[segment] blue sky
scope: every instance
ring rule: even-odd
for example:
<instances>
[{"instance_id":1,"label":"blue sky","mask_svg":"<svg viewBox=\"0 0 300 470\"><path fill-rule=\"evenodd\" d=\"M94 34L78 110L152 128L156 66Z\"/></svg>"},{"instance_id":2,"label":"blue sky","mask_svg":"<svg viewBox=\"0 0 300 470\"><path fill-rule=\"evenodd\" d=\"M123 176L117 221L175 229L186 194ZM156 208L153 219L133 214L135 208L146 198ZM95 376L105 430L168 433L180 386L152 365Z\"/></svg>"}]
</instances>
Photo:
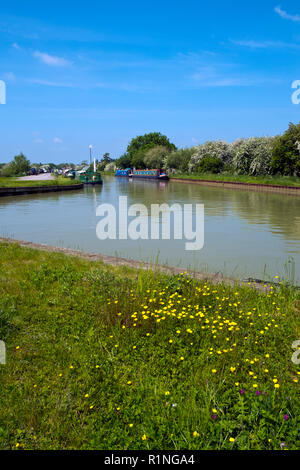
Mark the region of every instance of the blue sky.
<instances>
[{"instance_id":1,"label":"blue sky","mask_svg":"<svg viewBox=\"0 0 300 470\"><path fill-rule=\"evenodd\" d=\"M33 162L80 162L88 157L88 145L92 144L97 158L108 151L113 158L122 155L131 137L155 130L167 135L178 147L192 146L210 139L232 140L253 135L273 135L283 132L290 122L300 122L300 105L291 104L292 82L300 78L299 64L300 40L300 2L288 0L215 1L207 2L197 0L105 1L68 2L55 0L44 4L39 1L12 1L0 4L0 80L5 80L7 92L6 105L0 105L0 162L10 161L20 150Z\"/></svg>"}]
</instances>

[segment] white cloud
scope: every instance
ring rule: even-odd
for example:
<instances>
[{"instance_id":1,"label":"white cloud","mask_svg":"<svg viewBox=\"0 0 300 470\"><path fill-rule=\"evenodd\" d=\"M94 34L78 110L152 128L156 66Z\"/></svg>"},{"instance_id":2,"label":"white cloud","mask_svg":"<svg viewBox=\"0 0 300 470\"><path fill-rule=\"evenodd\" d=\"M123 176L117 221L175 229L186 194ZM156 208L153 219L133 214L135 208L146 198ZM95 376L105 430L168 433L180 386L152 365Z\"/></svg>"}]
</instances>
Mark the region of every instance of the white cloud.
<instances>
[{"instance_id":1,"label":"white cloud","mask_svg":"<svg viewBox=\"0 0 300 470\"><path fill-rule=\"evenodd\" d=\"M56 137L53 139L54 144L55 143L59 143L57 144L63 143L63 142L60 138Z\"/></svg>"},{"instance_id":2,"label":"white cloud","mask_svg":"<svg viewBox=\"0 0 300 470\"><path fill-rule=\"evenodd\" d=\"M36 50L33 54L34 57L38 59L42 62L50 66L62 67L70 65L72 63L67 60L63 58L55 56L49 55L51 54L41 52Z\"/></svg>"},{"instance_id":3,"label":"white cloud","mask_svg":"<svg viewBox=\"0 0 300 470\"><path fill-rule=\"evenodd\" d=\"M296 14L297 15L292 15L283 10L282 10L280 6L276 6L278 7L275 7L274 11L280 16L284 19L287 19L296 22L300 22L300 16Z\"/></svg>"},{"instance_id":4,"label":"white cloud","mask_svg":"<svg viewBox=\"0 0 300 470\"><path fill-rule=\"evenodd\" d=\"M44 142L43 139L37 138L34 140L34 143L40 144Z\"/></svg>"},{"instance_id":5,"label":"white cloud","mask_svg":"<svg viewBox=\"0 0 300 470\"><path fill-rule=\"evenodd\" d=\"M280 48L300 49L300 44L294 43L289 43L281 41L271 41L263 40L265 41L253 40L230 40L230 42L234 44L239 46L246 47L254 49Z\"/></svg>"},{"instance_id":6,"label":"white cloud","mask_svg":"<svg viewBox=\"0 0 300 470\"><path fill-rule=\"evenodd\" d=\"M16 49L16 50L20 50L21 49L19 45L15 42L12 44L12 47Z\"/></svg>"}]
</instances>

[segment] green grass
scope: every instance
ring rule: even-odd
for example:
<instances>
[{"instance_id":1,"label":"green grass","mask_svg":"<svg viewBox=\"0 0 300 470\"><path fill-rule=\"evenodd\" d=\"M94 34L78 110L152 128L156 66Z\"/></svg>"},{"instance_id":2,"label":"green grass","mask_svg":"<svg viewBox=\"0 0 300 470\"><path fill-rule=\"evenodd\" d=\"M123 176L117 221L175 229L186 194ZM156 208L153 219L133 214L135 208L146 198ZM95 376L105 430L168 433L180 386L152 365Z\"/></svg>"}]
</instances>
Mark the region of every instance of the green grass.
<instances>
[{"instance_id":1,"label":"green grass","mask_svg":"<svg viewBox=\"0 0 300 470\"><path fill-rule=\"evenodd\" d=\"M282 176L270 176L272 175L264 176L236 175L220 174L213 174L209 173L201 174L194 173L182 174L178 173L171 176L173 178L177 178L207 180L211 180L227 182L232 182L253 183L269 185L292 186L300 186L300 177Z\"/></svg>"},{"instance_id":2,"label":"green grass","mask_svg":"<svg viewBox=\"0 0 300 470\"><path fill-rule=\"evenodd\" d=\"M248 286L235 288L225 285L213 285L191 279L186 274L169 276L155 272L108 266L98 262L94 263L75 257L23 248L15 244L0 243L0 337L7 344L7 365L0 365L0 449L279 449L300 449L299 391L300 367L292 362L292 343L300 338L300 292L284 286L262 293Z\"/></svg>"},{"instance_id":3,"label":"green grass","mask_svg":"<svg viewBox=\"0 0 300 470\"><path fill-rule=\"evenodd\" d=\"M61 177L57 177L52 180L32 180L28 181L20 180L16 178L8 177L0 177L0 188L24 187L34 187L47 186L64 185L68 185L77 184L81 182L79 181Z\"/></svg>"}]
</instances>

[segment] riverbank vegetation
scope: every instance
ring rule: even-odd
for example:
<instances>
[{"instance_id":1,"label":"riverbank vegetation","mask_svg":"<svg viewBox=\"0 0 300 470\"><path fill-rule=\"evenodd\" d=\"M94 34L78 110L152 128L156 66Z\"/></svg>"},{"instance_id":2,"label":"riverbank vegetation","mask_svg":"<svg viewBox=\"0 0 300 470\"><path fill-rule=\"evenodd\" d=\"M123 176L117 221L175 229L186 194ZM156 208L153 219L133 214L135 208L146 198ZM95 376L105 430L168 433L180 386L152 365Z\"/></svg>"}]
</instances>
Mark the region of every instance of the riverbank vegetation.
<instances>
[{"instance_id":1,"label":"riverbank vegetation","mask_svg":"<svg viewBox=\"0 0 300 470\"><path fill-rule=\"evenodd\" d=\"M126 153L114 162L120 168L133 167L145 168L150 167L162 167L168 169L170 174L193 175L201 176L205 179L204 175L220 175L221 180L226 178L230 181L239 180L245 177L252 178L250 182L254 182L260 178L268 182L273 178L279 181L281 177L293 177L294 181L299 181L300 171L300 124L290 124L288 130L282 135L271 137L253 137L246 139L242 138L230 143L221 140L215 141L208 141L200 145L183 149L176 149L166 136L156 133L147 134L133 139L128 145ZM286 179L282 179L280 184L285 185Z\"/></svg>"},{"instance_id":2,"label":"riverbank vegetation","mask_svg":"<svg viewBox=\"0 0 300 470\"><path fill-rule=\"evenodd\" d=\"M233 287L223 284L215 285L193 279L186 274L164 275L157 272L110 266L60 254L23 248L14 243L0 243L0 337L7 345L7 365L0 365L0 449L300 449L299 391L300 367L291 361L292 343L300 337L300 292L282 285L266 288L265 292L249 287Z\"/></svg>"},{"instance_id":3,"label":"riverbank vegetation","mask_svg":"<svg viewBox=\"0 0 300 470\"><path fill-rule=\"evenodd\" d=\"M59 177L53 177L53 179L41 180L35 179L37 180L20 180L16 178L10 177L0 177L0 188L28 187L56 186L59 185L66 185L79 184L78 180L73 180L69 178Z\"/></svg>"},{"instance_id":4,"label":"riverbank vegetation","mask_svg":"<svg viewBox=\"0 0 300 470\"><path fill-rule=\"evenodd\" d=\"M208 141L202 144L188 148L178 149L167 137L159 132L153 132L135 137L129 143L125 153L116 159L111 157L106 151L102 158L96 158L97 170L109 174L114 173L116 168L166 168L170 176L179 176L184 178L213 179L224 181L258 182L263 184L294 185L299 185L300 167L300 123L296 125L290 123L289 128L283 134L272 137L259 137L241 138L230 143L222 140ZM10 163L0 165L0 176L11 177L26 175L32 165L36 169L42 168L43 164L31 164L24 154L16 155ZM80 167L73 163L49 164L45 165L52 170L60 170L67 167L75 169L89 164L83 160Z\"/></svg>"},{"instance_id":5,"label":"riverbank vegetation","mask_svg":"<svg viewBox=\"0 0 300 470\"><path fill-rule=\"evenodd\" d=\"M300 187L300 179L299 177L271 175L262 175L258 176L229 174L201 173L182 173L178 172L171 175L173 179L174 178L194 180L204 180L226 182L238 182L246 184L251 183L257 184L287 186L291 186Z\"/></svg>"}]
</instances>

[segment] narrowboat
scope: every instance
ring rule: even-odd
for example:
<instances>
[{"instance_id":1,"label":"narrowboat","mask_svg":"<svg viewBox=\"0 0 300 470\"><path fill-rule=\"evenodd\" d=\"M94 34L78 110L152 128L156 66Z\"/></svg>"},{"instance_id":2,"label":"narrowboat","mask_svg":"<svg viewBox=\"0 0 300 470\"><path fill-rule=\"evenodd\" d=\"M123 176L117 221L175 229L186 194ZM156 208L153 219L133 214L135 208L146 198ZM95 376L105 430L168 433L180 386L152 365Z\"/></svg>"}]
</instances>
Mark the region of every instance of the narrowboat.
<instances>
[{"instance_id":1,"label":"narrowboat","mask_svg":"<svg viewBox=\"0 0 300 470\"><path fill-rule=\"evenodd\" d=\"M103 183L102 178L100 172L97 171L95 158L94 157L93 168L93 169L89 167L87 170L80 174L79 178L82 183L87 184L94 185Z\"/></svg>"},{"instance_id":2,"label":"narrowboat","mask_svg":"<svg viewBox=\"0 0 300 470\"><path fill-rule=\"evenodd\" d=\"M87 184L93 185L97 184L101 184L103 183L100 172L95 171L91 170L88 170L84 173L80 174L79 178L82 183Z\"/></svg>"},{"instance_id":3,"label":"narrowboat","mask_svg":"<svg viewBox=\"0 0 300 470\"><path fill-rule=\"evenodd\" d=\"M165 180L169 180L169 178L165 171L165 170L158 169L154 169L148 170L149 169L143 170L136 170L134 169L130 175L132 178L147 179Z\"/></svg>"},{"instance_id":4,"label":"narrowboat","mask_svg":"<svg viewBox=\"0 0 300 470\"><path fill-rule=\"evenodd\" d=\"M131 171L131 169L129 168L125 169L122 169L116 170L115 175L117 177L128 177L130 175Z\"/></svg>"}]
</instances>

